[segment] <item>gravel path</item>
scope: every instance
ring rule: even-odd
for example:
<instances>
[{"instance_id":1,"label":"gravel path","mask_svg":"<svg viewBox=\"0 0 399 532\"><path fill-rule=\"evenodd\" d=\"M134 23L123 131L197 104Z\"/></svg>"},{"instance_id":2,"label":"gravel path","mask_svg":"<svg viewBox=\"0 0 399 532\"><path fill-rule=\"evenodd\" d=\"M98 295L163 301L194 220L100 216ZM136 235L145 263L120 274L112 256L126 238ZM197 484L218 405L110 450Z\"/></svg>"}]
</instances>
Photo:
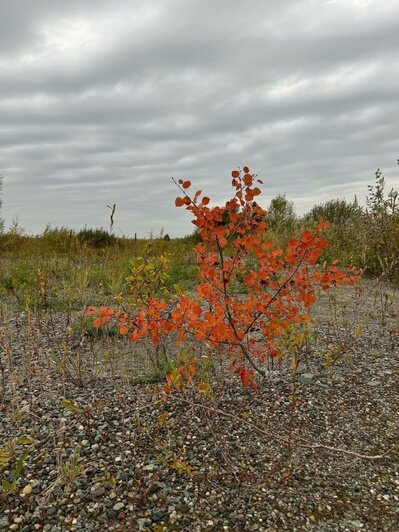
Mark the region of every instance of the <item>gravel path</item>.
<instances>
[{"instance_id":1,"label":"gravel path","mask_svg":"<svg viewBox=\"0 0 399 532\"><path fill-rule=\"evenodd\" d=\"M28 320L26 315L4 314L0 334L4 382L3 397L0 404L0 457L10 457L0 474L1 478L12 482L17 460L26 449L25 463L12 491L0 493L0 530L70 530L227 531L300 530L333 531L372 530L399 531L399 386L399 295L387 287L368 284L362 289L339 291L335 300L324 296L315 310L315 325L307 359L298 367L295 416L291 399L292 377L288 362L280 365L251 393L225 384L209 399L190 396L165 401L153 386L133 384L126 371L118 372L120 361L117 343L92 343L67 330L62 316ZM94 353L100 370L80 388L59 375L66 372L60 353L79 354L83 359ZM343 451L372 455L388 454L382 458L363 459ZM319 443L339 450L311 447ZM137 371L141 374L146 370L144 361Z\"/></svg>"}]
</instances>

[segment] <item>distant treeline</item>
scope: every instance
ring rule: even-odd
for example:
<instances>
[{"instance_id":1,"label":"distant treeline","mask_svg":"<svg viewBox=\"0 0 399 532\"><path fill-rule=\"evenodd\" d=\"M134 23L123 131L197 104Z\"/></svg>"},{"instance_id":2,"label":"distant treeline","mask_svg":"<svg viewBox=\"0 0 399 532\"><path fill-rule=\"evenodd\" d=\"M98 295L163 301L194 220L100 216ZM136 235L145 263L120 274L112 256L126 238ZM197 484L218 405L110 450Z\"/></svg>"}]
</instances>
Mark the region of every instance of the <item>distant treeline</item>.
<instances>
[{"instance_id":1,"label":"distant treeline","mask_svg":"<svg viewBox=\"0 0 399 532\"><path fill-rule=\"evenodd\" d=\"M285 246L291 238L299 235L305 228L310 229L322 219L327 220L332 224L324 232L331 245L323 253L321 260L338 259L342 265L353 265L359 268L367 275L379 275L383 273L392 279L399 278L399 202L398 191L393 189L387 192L385 180L380 170L376 171L374 183L368 187L366 206L360 206L355 198L352 202L342 199L335 199L315 205L308 213L302 216L296 215L294 203L284 195L279 195L270 201L267 217L269 237L275 241L277 246ZM77 231L63 227L55 228L47 227L41 235L29 236L16 222L6 231L0 218L0 250L8 254L30 252L45 255L56 253L80 253L90 249L102 250L113 248L116 254L118 249L127 253L133 249L136 253L146 240L153 242L153 253L162 253L168 248L171 254L178 244L179 256L184 247L189 253L199 238L195 233L183 238L171 239L167 233L144 240L116 236L109 231L102 228L87 228Z\"/></svg>"}]
</instances>

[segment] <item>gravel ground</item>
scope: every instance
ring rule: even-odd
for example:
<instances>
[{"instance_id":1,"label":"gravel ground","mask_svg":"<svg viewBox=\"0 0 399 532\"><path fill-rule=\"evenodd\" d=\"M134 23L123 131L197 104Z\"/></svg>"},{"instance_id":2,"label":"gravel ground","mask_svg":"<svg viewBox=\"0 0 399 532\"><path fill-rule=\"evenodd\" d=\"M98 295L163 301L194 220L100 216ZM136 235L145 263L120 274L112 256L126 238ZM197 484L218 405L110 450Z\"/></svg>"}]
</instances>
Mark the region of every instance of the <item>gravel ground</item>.
<instances>
[{"instance_id":1,"label":"gravel ground","mask_svg":"<svg viewBox=\"0 0 399 532\"><path fill-rule=\"evenodd\" d=\"M13 491L0 491L0 530L74 530L223 531L304 530L327 531L378 530L399 531L399 399L399 294L389 288L366 283L365 287L337 292L337 298L324 296L315 310L315 325L307 359L301 362L297 376L296 407L293 413L292 378L288 363L276 367L255 391L246 391L237 386L221 385L212 398L187 396L165 400L153 385L134 385L125 370L118 372L117 339L108 344L84 342L75 332L65 333L65 316L30 318L23 313L3 313L0 334L3 371L3 395L0 405L0 458L9 452L13 456L0 473L1 478L12 482L16 464L24 449L28 452ZM83 388L62 377L66 370L61 353L83 359L83 367L95 349L96 363L102 368L93 379L85 378ZM386 455L379 458L362 458L350 452L373 456ZM137 366L138 375L145 374L145 363ZM334 449L316 448L317 443Z\"/></svg>"}]
</instances>

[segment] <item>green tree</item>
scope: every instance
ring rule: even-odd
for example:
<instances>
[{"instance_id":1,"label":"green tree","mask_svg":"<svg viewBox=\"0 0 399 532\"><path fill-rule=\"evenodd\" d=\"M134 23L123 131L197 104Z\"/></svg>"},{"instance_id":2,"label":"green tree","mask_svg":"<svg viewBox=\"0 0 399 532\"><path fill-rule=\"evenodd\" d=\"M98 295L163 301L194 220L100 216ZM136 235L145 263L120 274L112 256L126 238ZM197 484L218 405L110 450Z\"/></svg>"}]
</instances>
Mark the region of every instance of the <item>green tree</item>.
<instances>
[{"instance_id":1,"label":"green tree","mask_svg":"<svg viewBox=\"0 0 399 532\"><path fill-rule=\"evenodd\" d=\"M271 200L270 204L267 210L267 221L270 228L275 229L282 229L286 228L290 229L294 226L296 221L296 217L294 209L294 203L286 198L285 194L280 194Z\"/></svg>"}]
</instances>

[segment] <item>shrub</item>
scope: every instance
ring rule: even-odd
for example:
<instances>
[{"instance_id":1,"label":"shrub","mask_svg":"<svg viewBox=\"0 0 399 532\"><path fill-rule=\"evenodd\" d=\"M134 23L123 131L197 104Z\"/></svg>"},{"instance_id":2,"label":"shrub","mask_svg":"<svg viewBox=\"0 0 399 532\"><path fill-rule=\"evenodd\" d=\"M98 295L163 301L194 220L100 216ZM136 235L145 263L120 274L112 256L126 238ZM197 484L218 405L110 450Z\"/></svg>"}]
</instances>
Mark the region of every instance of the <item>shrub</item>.
<instances>
[{"instance_id":1,"label":"shrub","mask_svg":"<svg viewBox=\"0 0 399 532\"><path fill-rule=\"evenodd\" d=\"M103 248L111 246L115 243L115 237L107 231L101 228L99 229L89 229L85 228L85 229L79 231L77 235L80 242L91 247L98 248Z\"/></svg>"},{"instance_id":2,"label":"shrub","mask_svg":"<svg viewBox=\"0 0 399 532\"><path fill-rule=\"evenodd\" d=\"M368 258L366 268L369 273L376 274L383 273L385 270L391 277L399 273L399 195L398 191L392 188L388 194L385 193L385 179L380 169L375 172L375 184L368 187L369 191L367 198L367 207L364 226L367 228L364 234L364 241L365 253Z\"/></svg>"},{"instance_id":3,"label":"shrub","mask_svg":"<svg viewBox=\"0 0 399 532\"><path fill-rule=\"evenodd\" d=\"M262 193L257 184L263 184L245 166L242 172L236 170L232 172L234 196L223 206L210 206L210 198L198 191L191 197L187 192L192 182L180 180L177 184L182 194L176 198L176 207L184 206L191 214L201 240L196 247L199 283L193 295L182 293L172 308L167 302L149 298L147 305L137 310L123 309L116 313L111 309L89 309L98 328L107 323L116 315L119 322L119 333L129 335L133 342L149 335L155 345L159 345L165 335L175 332L178 344L190 343L193 338L206 345L210 356L218 356L229 361L230 370L239 376L244 386L255 386L255 374L264 375L263 363L269 358L281 356L285 349L286 331L305 328L310 320L309 310L316 300L316 287L326 290L335 284L353 284L357 274L353 270L349 275L338 269L335 263L322 266L316 263L328 243L319 234L330 223L321 221L312 231L304 231L300 238L291 240L285 249L277 248L267 234L266 212L254 200ZM196 368L192 362L168 375L165 390L169 391L173 388L182 390L193 385ZM243 281L243 293L237 293L235 287L238 277Z\"/></svg>"},{"instance_id":4,"label":"shrub","mask_svg":"<svg viewBox=\"0 0 399 532\"><path fill-rule=\"evenodd\" d=\"M296 217L294 209L294 203L288 200L285 195L279 195L272 199L269 206L267 213L267 220L269 228L274 229L281 229L286 228L291 231L292 231L296 222Z\"/></svg>"},{"instance_id":5,"label":"shrub","mask_svg":"<svg viewBox=\"0 0 399 532\"><path fill-rule=\"evenodd\" d=\"M318 221L321 219L325 219L337 227L342 229L350 223L358 219L362 212L362 210L359 206L356 200L350 203L343 199L334 199L322 204L315 205L307 215L305 218L312 221Z\"/></svg>"}]
</instances>

